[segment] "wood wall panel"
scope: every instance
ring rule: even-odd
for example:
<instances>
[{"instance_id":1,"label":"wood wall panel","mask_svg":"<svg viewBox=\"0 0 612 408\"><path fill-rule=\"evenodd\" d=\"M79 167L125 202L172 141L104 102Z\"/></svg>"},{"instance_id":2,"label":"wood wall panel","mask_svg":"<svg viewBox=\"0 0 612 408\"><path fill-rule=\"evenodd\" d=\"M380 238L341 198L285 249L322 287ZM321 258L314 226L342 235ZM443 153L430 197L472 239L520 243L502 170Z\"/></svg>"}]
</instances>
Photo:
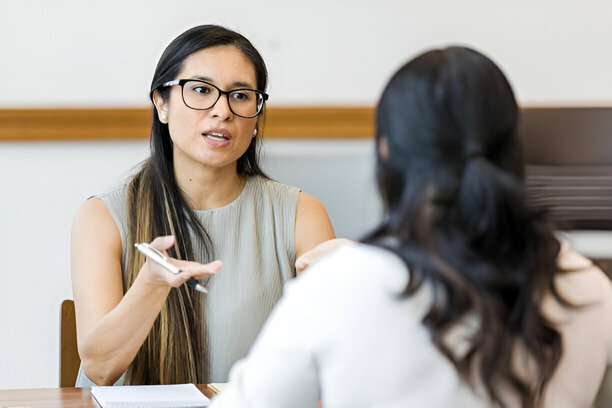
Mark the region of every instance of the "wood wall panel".
<instances>
[{"instance_id":1,"label":"wood wall panel","mask_svg":"<svg viewBox=\"0 0 612 408\"><path fill-rule=\"evenodd\" d=\"M0 109L0 141L54 141L99 140L132 140L149 138L150 110L145 108L96 108L84 109L58 108L56 109ZM374 133L374 108L366 107L281 107L269 108L266 117L265 138L284 139L319 139L326 138L341 139L372 138Z\"/></svg>"}]
</instances>

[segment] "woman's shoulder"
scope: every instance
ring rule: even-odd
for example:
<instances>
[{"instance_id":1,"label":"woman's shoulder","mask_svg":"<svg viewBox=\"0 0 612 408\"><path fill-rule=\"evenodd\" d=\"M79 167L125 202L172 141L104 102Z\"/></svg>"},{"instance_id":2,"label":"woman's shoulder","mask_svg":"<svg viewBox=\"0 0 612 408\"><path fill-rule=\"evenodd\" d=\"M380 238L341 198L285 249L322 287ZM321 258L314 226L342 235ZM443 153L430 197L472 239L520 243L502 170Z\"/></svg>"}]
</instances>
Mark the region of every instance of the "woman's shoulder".
<instances>
[{"instance_id":1,"label":"woman's shoulder","mask_svg":"<svg viewBox=\"0 0 612 408\"><path fill-rule=\"evenodd\" d=\"M276 181L260 175L249 176L246 192L243 199L245 204L248 203L249 207L252 203L259 204L254 207L263 213L275 214L275 217L280 217L293 226L298 201L300 194L300 190L296 187Z\"/></svg>"},{"instance_id":2,"label":"woman's shoulder","mask_svg":"<svg viewBox=\"0 0 612 408\"><path fill-rule=\"evenodd\" d=\"M114 202L118 202L125 203L127 192L128 186L126 182L125 184L118 185L110 188L106 190L101 193L91 196L100 200L105 203Z\"/></svg>"},{"instance_id":3,"label":"woman's shoulder","mask_svg":"<svg viewBox=\"0 0 612 408\"><path fill-rule=\"evenodd\" d=\"M126 186L117 186L100 193L89 196L82 204L75 217L77 219L94 217L92 218L97 218L102 214L110 213L112 215L125 212L124 207L126 192Z\"/></svg>"},{"instance_id":4,"label":"woman's shoulder","mask_svg":"<svg viewBox=\"0 0 612 408\"><path fill-rule=\"evenodd\" d=\"M562 299L570 304L578 306L587 306L591 304L599 303L606 299L612 295L612 283L606 274L589 259L583 256L566 245L562 245L557 262L559 270L555 277L554 282L555 288Z\"/></svg>"},{"instance_id":5,"label":"woman's shoulder","mask_svg":"<svg viewBox=\"0 0 612 408\"><path fill-rule=\"evenodd\" d=\"M123 184L111 188L100 194L93 195L84 203L83 207L89 207L90 217L102 220L102 222L112 222L117 228L122 241L124 241L127 230L127 211L126 206L127 188L127 184ZM110 218L106 215L110 215Z\"/></svg>"},{"instance_id":6,"label":"woman's shoulder","mask_svg":"<svg viewBox=\"0 0 612 408\"><path fill-rule=\"evenodd\" d=\"M567 246L563 245L557 259L558 270L553 280L554 293L550 291L544 294L541 303L541 309L547 319L554 323L563 325L587 318L592 320L592 316L597 316L603 314L612 313L612 285L610 280L601 269L588 259Z\"/></svg>"},{"instance_id":7,"label":"woman's shoulder","mask_svg":"<svg viewBox=\"0 0 612 408\"><path fill-rule=\"evenodd\" d=\"M259 192L266 192L271 194L280 195L293 195L297 196L300 191L297 187L274 180L262 175L254 175L249 177L249 182L253 188L255 190Z\"/></svg>"}]
</instances>

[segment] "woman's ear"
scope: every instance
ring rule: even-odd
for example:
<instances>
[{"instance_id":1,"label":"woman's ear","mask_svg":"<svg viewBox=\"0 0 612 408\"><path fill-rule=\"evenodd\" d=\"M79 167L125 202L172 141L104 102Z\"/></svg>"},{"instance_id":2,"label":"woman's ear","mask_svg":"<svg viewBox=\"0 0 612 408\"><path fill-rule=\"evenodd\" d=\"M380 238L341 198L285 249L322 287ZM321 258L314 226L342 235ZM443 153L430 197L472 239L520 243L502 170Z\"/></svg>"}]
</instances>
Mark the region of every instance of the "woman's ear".
<instances>
[{"instance_id":1,"label":"woman's ear","mask_svg":"<svg viewBox=\"0 0 612 408\"><path fill-rule=\"evenodd\" d=\"M384 136L385 135L381 136L378 142L378 154L380 158L384 160L388 159L389 155L388 137Z\"/></svg>"},{"instance_id":2,"label":"woman's ear","mask_svg":"<svg viewBox=\"0 0 612 408\"><path fill-rule=\"evenodd\" d=\"M160 122L166 124L168 123L168 102L161 95L158 89L153 90L153 100Z\"/></svg>"}]
</instances>

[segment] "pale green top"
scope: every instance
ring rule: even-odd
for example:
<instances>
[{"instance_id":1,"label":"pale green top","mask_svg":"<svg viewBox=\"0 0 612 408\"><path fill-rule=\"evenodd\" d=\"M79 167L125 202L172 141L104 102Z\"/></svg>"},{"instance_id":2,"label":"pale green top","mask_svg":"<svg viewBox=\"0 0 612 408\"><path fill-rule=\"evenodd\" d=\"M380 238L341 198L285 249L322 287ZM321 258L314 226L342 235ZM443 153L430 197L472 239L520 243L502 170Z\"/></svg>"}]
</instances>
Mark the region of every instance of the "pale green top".
<instances>
[{"instance_id":1,"label":"pale green top","mask_svg":"<svg viewBox=\"0 0 612 408\"><path fill-rule=\"evenodd\" d=\"M294 228L299 189L257 176L248 177L244 188L239 197L225 207L209 210L197 210L196 214L211 238L217 260L222 260L224 265L220 272L209 279L206 285L209 293L203 296L207 373L206 383L227 382L229 370L234 363L246 355L276 302L281 296L284 283L295 276ZM122 263L124 274L127 268L126 247L134 243L127 243L126 202L126 185L98 197L108 208L120 231L123 250ZM80 368L76 386L84 387L94 385ZM194 240L196 257L201 261L204 257L201 242ZM124 382L122 377L117 384Z\"/></svg>"}]
</instances>

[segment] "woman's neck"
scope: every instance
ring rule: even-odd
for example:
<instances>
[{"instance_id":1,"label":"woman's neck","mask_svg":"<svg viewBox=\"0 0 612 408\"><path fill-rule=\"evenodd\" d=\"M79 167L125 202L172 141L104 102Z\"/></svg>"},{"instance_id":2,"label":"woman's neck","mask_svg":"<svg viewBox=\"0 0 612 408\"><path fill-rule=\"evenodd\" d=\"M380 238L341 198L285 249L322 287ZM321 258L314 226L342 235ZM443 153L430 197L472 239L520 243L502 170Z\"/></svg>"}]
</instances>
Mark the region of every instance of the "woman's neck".
<instances>
[{"instance_id":1,"label":"woman's neck","mask_svg":"<svg viewBox=\"0 0 612 408\"><path fill-rule=\"evenodd\" d=\"M175 175L179 188L182 192L190 208L197 210L206 210L223 207L234 201L241 193L245 183L245 177L238 175L235 165L221 168L207 167L203 166L195 170L193 168L188 170L175 166Z\"/></svg>"}]
</instances>

